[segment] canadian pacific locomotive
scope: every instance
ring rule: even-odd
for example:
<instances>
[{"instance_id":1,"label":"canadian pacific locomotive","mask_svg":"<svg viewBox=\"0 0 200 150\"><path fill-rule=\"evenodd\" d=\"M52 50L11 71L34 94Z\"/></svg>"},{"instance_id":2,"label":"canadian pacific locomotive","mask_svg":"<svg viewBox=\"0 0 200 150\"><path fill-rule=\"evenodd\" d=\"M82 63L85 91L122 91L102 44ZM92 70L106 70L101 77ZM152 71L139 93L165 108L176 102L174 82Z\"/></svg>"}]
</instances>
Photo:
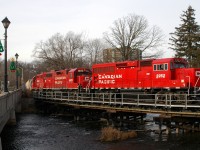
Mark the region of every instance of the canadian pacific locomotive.
<instances>
[{"instance_id":1,"label":"canadian pacific locomotive","mask_svg":"<svg viewBox=\"0 0 200 150\"><path fill-rule=\"evenodd\" d=\"M69 90L73 91L75 90L79 90L79 91L87 88L88 90L90 85L91 72L89 69L83 68L76 68L74 69L66 69L57 71L53 70L49 72L44 72L33 77L32 82L32 90L34 91L38 91L57 90L55 91L62 90L62 91Z\"/></svg>"},{"instance_id":2,"label":"canadian pacific locomotive","mask_svg":"<svg viewBox=\"0 0 200 150\"><path fill-rule=\"evenodd\" d=\"M132 92L137 91L141 91L151 93L158 93L160 92L165 93L169 92L178 93L189 93L195 94L198 92L200 85L200 68L190 68L186 60L182 58L165 58L161 59L151 59L131 61L118 62L108 63L96 64L92 66L92 72L90 69L82 68L68 69L56 71L45 72L37 75L33 77L32 86L32 90L36 91L47 90L59 90L81 92L95 92L95 93L99 91L104 92L116 92L130 91Z\"/></svg>"}]
</instances>

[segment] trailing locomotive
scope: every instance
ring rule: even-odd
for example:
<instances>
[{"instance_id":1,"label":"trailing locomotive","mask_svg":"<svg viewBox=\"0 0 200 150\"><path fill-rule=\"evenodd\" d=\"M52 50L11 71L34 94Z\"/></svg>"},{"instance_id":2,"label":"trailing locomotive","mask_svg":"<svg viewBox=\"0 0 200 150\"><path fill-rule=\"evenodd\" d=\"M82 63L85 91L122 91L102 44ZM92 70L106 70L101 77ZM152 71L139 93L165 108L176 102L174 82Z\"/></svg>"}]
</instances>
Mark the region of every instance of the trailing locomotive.
<instances>
[{"instance_id":1,"label":"trailing locomotive","mask_svg":"<svg viewBox=\"0 0 200 150\"><path fill-rule=\"evenodd\" d=\"M45 91L49 90L64 91L68 90L73 91L79 90L79 92L83 89L88 89L89 81L90 83L91 72L89 69L83 68L76 68L74 69L69 69L61 70L57 71L53 70L49 72L44 72L33 77L32 82L32 90L35 91Z\"/></svg>"},{"instance_id":2,"label":"trailing locomotive","mask_svg":"<svg viewBox=\"0 0 200 150\"><path fill-rule=\"evenodd\" d=\"M85 92L87 91L94 92L100 91L103 92L122 92L126 90L133 91L143 91L151 93L160 93L158 92L167 93L171 92L176 93L196 93L200 86L200 68L190 68L186 60L182 58L166 58L162 59L151 59L131 61L118 62L108 63L96 64L92 66L92 72L88 69L84 68L68 69L58 71L54 71L43 73L38 75L33 78L32 89L35 90L73 90Z\"/></svg>"}]
</instances>

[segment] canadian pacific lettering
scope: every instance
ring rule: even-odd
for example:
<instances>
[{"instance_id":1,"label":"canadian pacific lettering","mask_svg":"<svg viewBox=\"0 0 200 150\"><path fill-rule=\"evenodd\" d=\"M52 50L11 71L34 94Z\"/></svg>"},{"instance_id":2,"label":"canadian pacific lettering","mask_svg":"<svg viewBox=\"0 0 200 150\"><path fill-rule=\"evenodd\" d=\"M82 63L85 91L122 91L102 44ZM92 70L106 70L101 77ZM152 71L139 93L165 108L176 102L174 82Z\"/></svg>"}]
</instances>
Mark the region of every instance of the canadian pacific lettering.
<instances>
[{"instance_id":1,"label":"canadian pacific lettering","mask_svg":"<svg viewBox=\"0 0 200 150\"><path fill-rule=\"evenodd\" d=\"M62 80L67 78L64 76L60 76L62 77L55 77L55 80Z\"/></svg>"},{"instance_id":2,"label":"canadian pacific lettering","mask_svg":"<svg viewBox=\"0 0 200 150\"><path fill-rule=\"evenodd\" d=\"M115 84L115 79L121 79L122 78L122 74L118 74L116 75L98 75L98 80L99 78L98 83L101 84Z\"/></svg>"}]
</instances>

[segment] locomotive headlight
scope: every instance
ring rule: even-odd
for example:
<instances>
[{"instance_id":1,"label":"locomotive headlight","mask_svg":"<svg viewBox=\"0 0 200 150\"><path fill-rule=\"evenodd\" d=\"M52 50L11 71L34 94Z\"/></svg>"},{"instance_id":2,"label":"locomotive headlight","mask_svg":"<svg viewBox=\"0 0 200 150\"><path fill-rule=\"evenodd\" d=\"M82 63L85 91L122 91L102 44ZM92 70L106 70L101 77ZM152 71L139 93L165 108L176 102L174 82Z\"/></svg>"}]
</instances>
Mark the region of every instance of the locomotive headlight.
<instances>
[{"instance_id":1,"label":"locomotive headlight","mask_svg":"<svg viewBox=\"0 0 200 150\"><path fill-rule=\"evenodd\" d=\"M185 82L183 78L181 81L181 83L184 83Z\"/></svg>"}]
</instances>

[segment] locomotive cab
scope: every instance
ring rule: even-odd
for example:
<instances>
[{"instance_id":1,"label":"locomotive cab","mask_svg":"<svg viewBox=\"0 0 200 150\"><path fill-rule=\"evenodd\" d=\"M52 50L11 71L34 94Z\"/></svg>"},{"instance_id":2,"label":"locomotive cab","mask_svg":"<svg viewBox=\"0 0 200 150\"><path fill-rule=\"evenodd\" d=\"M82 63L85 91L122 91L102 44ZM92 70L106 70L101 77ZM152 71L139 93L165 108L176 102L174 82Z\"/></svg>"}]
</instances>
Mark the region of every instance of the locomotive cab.
<instances>
[{"instance_id":1,"label":"locomotive cab","mask_svg":"<svg viewBox=\"0 0 200 150\"><path fill-rule=\"evenodd\" d=\"M177 92L186 93L196 93L196 90L199 89L200 85L200 68L189 68L186 60L182 58L168 58L166 59L158 59L153 61L153 78L152 87L159 89L166 89L171 90L177 93Z\"/></svg>"},{"instance_id":2,"label":"locomotive cab","mask_svg":"<svg viewBox=\"0 0 200 150\"><path fill-rule=\"evenodd\" d=\"M175 58L171 60L170 63L171 76L171 80L175 80L181 77L181 76L185 76L185 71L184 71L185 69L183 68L188 68L188 64L185 59L179 58Z\"/></svg>"},{"instance_id":3,"label":"locomotive cab","mask_svg":"<svg viewBox=\"0 0 200 150\"><path fill-rule=\"evenodd\" d=\"M43 89L45 85L44 86L45 82L44 84L44 79L45 73L41 73L41 74L34 76L32 82L32 90L36 91L39 90Z\"/></svg>"},{"instance_id":4,"label":"locomotive cab","mask_svg":"<svg viewBox=\"0 0 200 150\"><path fill-rule=\"evenodd\" d=\"M90 81L89 81L91 77L91 71L89 69L81 68L74 68L76 69L71 69L68 74L69 78L69 87L72 88L86 88L88 85Z\"/></svg>"},{"instance_id":5,"label":"locomotive cab","mask_svg":"<svg viewBox=\"0 0 200 150\"><path fill-rule=\"evenodd\" d=\"M153 83L152 87L159 89L187 89L188 87L189 79L188 79L191 75L188 70L188 64L185 59L181 58L167 58L165 59L157 59L153 61Z\"/></svg>"}]
</instances>

